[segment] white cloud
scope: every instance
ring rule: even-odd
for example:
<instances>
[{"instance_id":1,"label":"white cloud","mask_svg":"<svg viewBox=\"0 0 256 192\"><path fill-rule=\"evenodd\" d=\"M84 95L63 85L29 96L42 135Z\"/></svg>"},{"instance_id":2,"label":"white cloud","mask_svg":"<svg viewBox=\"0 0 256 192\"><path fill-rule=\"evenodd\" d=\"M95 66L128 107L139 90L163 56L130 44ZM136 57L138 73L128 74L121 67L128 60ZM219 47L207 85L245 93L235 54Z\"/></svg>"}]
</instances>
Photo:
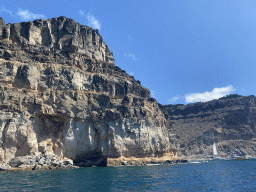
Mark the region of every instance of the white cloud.
<instances>
[{"instance_id":1,"label":"white cloud","mask_svg":"<svg viewBox=\"0 0 256 192\"><path fill-rule=\"evenodd\" d=\"M3 6L1 7L1 11L8 13L12 16L13 16L12 11L8 10Z\"/></svg>"},{"instance_id":2,"label":"white cloud","mask_svg":"<svg viewBox=\"0 0 256 192\"><path fill-rule=\"evenodd\" d=\"M87 24L93 28L100 30L101 26L100 22L97 20L96 19L93 15L88 13L86 16L89 22L89 24Z\"/></svg>"},{"instance_id":3,"label":"white cloud","mask_svg":"<svg viewBox=\"0 0 256 192\"><path fill-rule=\"evenodd\" d=\"M133 72L131 72L128 74L133 75Z\"/></svg>"},{"instance_id":4,"label":"white cloud","mask_svg":"<svg viewBox=\"0 0 256 192\"><path fill-rule=\"evenodd\" d=\"M125 51L124 56L126 57L130 57L135 61L140 59L138 58L137 57L136 59L135 54L127 53Z\"/></svg>"},{"instance_id":5,"label":"white cloud","mask_svg":"<svg viewBox=\"0 0 256 192\"><path fill-rule=\"evenodd\" d=\"M176 96L174 97L170 99L169 98L169 102L170 104L175 102L176 101L181 97L178 96Z\"/></svg>"},{"instance_id":6,"label":"white cloud","mask_svg":"<svg viewBox=\"0 0 256 192\"><path fill-rule=\"evenodd\" d=\"M28 11L29 10L25 10L19 9L17 13L17 14L21 19L26 20L41 19L41 18L44 19L45 17L44 15L36 14L33 13Z\"/></svg>"},{"instance_id":7,"label":"white cloud","mask_svg":"<svg viewBox=\"0 0 256 192\"><path fill-rule=\"evenodd\" d=\"M189 103L196 102L200 102L198 101L204 102L216 99L218 99L229 94L233 91L235 90L231 84L230 86L219 88L214 88L211 92L197 93L189 94L185 96L186 102Z\"/></svg>"},{"instance_id":8,"label":"white cloud","mask_svg":"<svg viewBox=\"0 0 256 192\"><path fill-rule=\"evenodd\" d=\"M81 11L80 9L79 14L80 16L84 16L84 11Z\"/></svg>"}]
</instances>

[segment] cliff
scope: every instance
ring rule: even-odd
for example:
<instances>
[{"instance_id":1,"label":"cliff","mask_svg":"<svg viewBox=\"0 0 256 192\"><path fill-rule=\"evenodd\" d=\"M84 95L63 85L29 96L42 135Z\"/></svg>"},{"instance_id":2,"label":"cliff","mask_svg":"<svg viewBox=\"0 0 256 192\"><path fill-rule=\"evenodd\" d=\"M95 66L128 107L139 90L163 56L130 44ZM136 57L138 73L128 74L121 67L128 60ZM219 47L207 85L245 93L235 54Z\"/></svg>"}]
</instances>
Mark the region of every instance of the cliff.
<instances>
[{"instance_id":1,"label":"cliff","mask_svg":"<svg viewBox=\"0 0 256 192\"><path fill-rule=\"evenodd\" d=\"M168 112L167 117L171 127L171 131L177 135L180 144L179 151L179 156L183 156L185 158L205 158L213 156L212 150L212 146L214 142L217 144L218 155L222 157L227 157L233 154L241 155L248 154L246 155L256 156L256 109L255 96L250 96L230 95L219 99L203 103L197 103L185 105L166 105L164 106Z\"/></svg>"},{"instance_id":2,"label":"cliff","mask_svg":"<svg viewBox=\"0 0 256 192\"><path fill-rule=\"evenodd\" d=\"M39 20L5 25L4 21L0 17L0 161L7 162L16 157L47 152L62 157L73 159L75 163L86 166L94 164L103 166L108 158L129 157L150 157L161 156L167 153L175 155L175 139L170 131L163 110L156 100L150 97L150 91L144 87L132 77L115 65L113 55L97 31L89 27L81 25L73 20L65 17L60 17L44 20Z\"/></svg>"}]
</instances>

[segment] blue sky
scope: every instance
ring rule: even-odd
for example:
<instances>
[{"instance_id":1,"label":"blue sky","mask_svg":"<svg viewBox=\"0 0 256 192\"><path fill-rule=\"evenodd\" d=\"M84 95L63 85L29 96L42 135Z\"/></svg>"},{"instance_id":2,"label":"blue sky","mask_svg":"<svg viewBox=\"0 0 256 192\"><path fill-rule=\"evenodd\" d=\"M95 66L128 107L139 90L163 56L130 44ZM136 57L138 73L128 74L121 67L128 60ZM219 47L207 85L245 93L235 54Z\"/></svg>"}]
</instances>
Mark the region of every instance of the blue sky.
<instances>
[{"instance_id":1,"label":"blue sky","mask_svg":"<svg viewBox=\"0 0 256 192\"><path fill-rule=\"evenodd\" d=\"M132 0L126 1L110 0L106 1L102 0L62 1L40 1L28 0L24 1L16 0L10 1L2 0L0 7L0 16L5 20L6 24L32 20L39 18L45 19L62 16L74 19L81 24L90 26L98 29L104 40L114 54L115 64L140 81L143 86L150 89L152 97L156 98L161 104L185 104L202 101L203 102L221 97L229 94L256 95L256 64L256 1L252 0L192 0L185 1L175 0L163 0L159 1L151 0Z\"/></svg>"}]
</instances>

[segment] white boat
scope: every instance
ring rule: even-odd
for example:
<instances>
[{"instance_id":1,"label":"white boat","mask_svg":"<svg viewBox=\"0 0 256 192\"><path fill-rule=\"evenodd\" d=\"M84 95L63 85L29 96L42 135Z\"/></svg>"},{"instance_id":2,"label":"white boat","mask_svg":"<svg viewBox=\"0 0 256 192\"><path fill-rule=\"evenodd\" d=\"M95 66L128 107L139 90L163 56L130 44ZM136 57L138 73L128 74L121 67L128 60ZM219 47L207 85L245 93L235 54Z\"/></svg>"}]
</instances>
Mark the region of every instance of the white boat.
<instances>
[{"instance_id":1,"label":"white boat","mask_svg":"<svg viewBox=\"0 0 256 192\"><path fill-rule=\"evenodd\" d=\"M229 157L229 160L251 160L249 159L251 158L246 155L242 156L232 155Z\"/></svg>"},{"instance_id":2,"label":"white boat","mask_svg":"<svg viewBox=\"0 0 256 192\"><path fill-rule=\"evenodd\" d=\"M213 154L216 158L217 154L217 148L215 142L213 145Z\"/></svg>"}]
</instances>

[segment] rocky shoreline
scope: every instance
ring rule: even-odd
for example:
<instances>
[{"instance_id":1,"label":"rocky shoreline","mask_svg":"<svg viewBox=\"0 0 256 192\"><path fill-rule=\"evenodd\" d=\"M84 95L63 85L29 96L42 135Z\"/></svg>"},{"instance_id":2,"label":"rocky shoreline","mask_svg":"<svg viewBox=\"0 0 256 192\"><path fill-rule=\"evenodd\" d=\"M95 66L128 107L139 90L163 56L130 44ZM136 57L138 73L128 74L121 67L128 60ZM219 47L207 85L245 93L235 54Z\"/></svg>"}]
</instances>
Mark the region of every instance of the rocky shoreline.
<instances>
[{"instance_id":1,"label":"rocky shoreline","mask_svg":"<svg viewBox=\"0 0 256 192\"><path fill-rule=\"evenodd\" d=\"M129 161L124 161L120 164L122 165L109 165L107 166L112 167L129 166L151 166L158 165L173 164L188 163L188 161L187 160L179 159L178 160L174 160L158 161L153 160L151 161L142 161L138 162L134 161L127 162Z\"/></svg>"},{"instance_id":2,"label":"rocky shoreline","mask_svg":"<svg viewBox=\"0 0 256 192\"><path fill-rule=\"evenodd\" d=\"M61 158L53 154L50 154L47 152L42 153L44 154L40 153L26 156L16 157L7 162L0 164L0 171L21 171L40 170L44 170L63 169L72 168L93 167L103 167L105 166L100 166L85 164L87 163L81 164L74 164L72 160L65 157ZM123 157L115 158L108 158L105 167L124 166L146 166L159 165L168 164L187 163L187 160L181 159L177 157L170 156L166 155L161 157L144 157L140 158L132 157L127 158Z\"/></svg>"},{"instance_id":3,"label":"rocky shoreline","mask_svg":"<svg viewBox=\"0 0 256 192\"><path fill-rule=\"evenodd\" d=\"M7 162L0 164L0 171L4 171L21 170L44 170L55 169L74 168L79 168L73 164L73 160L69 159L65 157L61 158L53 154L49 154L48 152L43 153L45 154L40 153L33 155L29 155L18 157L16 157Z\"/></svg>"},{"instance_id":4,"label":"rocky shoreline","mask_svg":"<svg viewBox=\"0 0 256 192\"><path fill-rule=\"evenodd\" d=\"M172 153L167 153L162 156L148 157L124 157L122 156L118 158L108 158L107 161L107 166L123 166L132 165L141 166L151 164L158 164L175 163L182 160Z\"/></svg>"}]
</instances>

